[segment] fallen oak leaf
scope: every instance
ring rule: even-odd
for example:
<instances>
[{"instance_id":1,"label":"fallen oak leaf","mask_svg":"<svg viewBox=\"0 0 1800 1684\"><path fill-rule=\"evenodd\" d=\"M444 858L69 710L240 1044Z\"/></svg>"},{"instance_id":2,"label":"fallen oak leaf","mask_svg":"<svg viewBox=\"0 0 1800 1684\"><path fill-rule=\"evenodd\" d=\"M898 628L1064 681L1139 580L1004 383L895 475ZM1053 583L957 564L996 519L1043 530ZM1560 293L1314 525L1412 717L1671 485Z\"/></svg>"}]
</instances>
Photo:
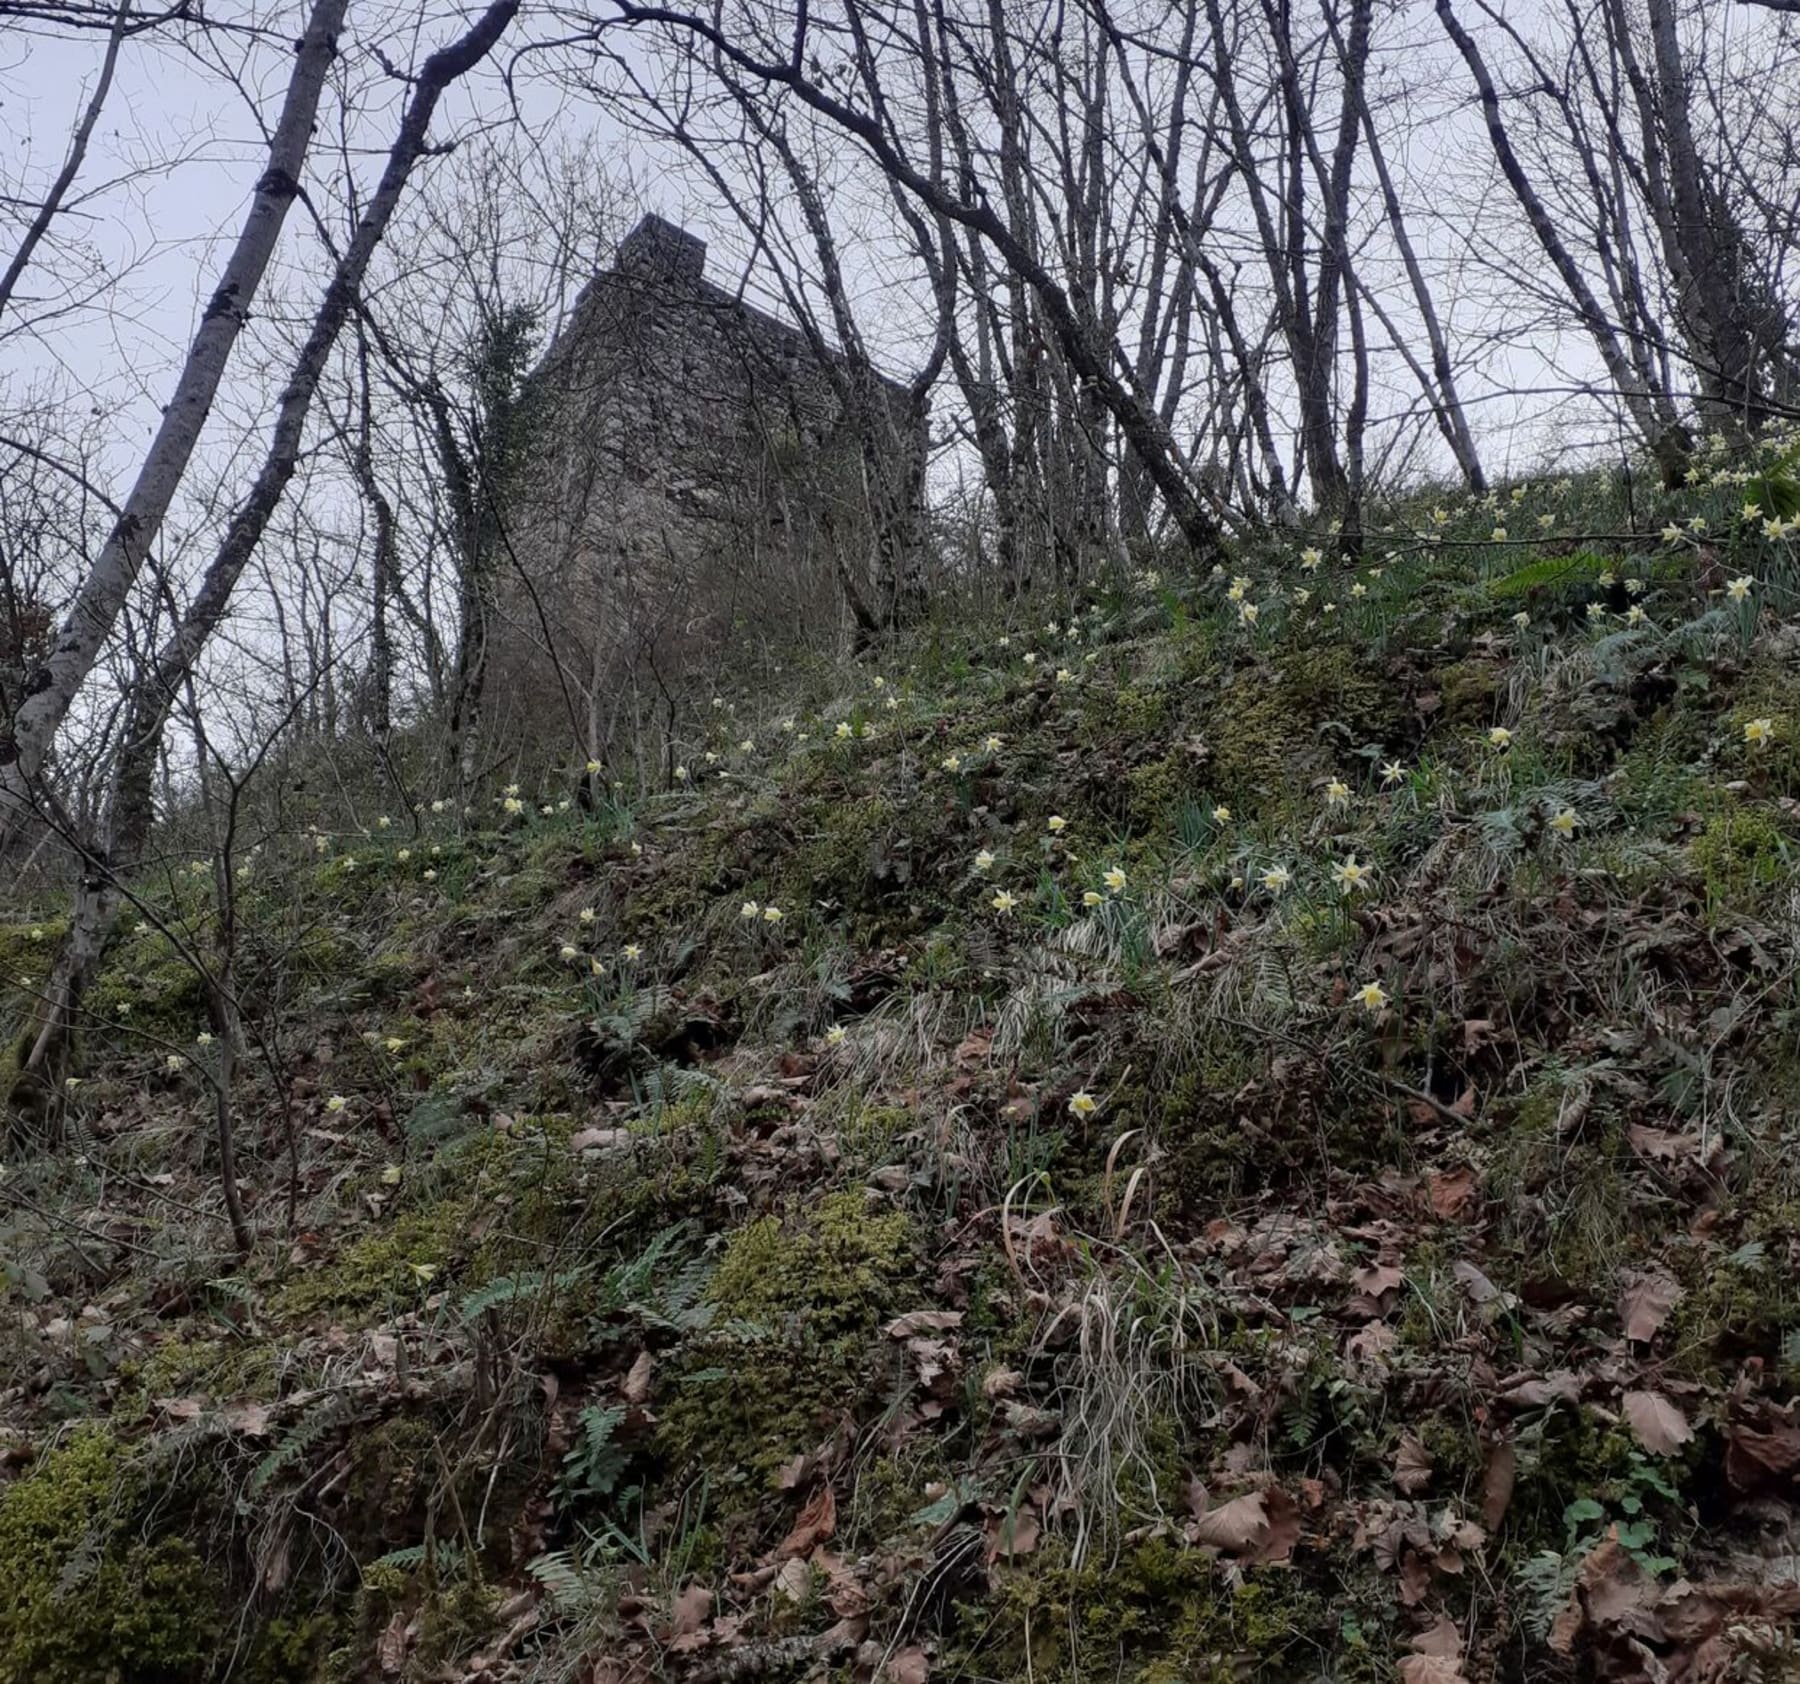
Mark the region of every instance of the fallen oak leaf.
<instances>
[{"instance_id":1,"label":"fallen oak leaf","mask_svg":"<svg viewBox=\"0 0 1800 1684\"><path fill-rule=\"evenodd\" d=\"M1492 1446L1487 1460L1483 1485L1482 1522L1490 1534L1498 1528L1511 1502L1517 1473L1517 1455L1510 1442L1500 1441Z\"/></svg>"},{"instance_id":2,"label":"fallen oak leaf","mask_svg":"<svg viewBox=\"0 0 1800 1684\"><path fill-rule=\"evenodd\" d=\"M1264 1493L1252 1491L1201 1513L1189 1525L1189 1533L1194 1542L1210 1545L1232 1555L1248 1553L1268 1538L1270 1521ZM1198 1494L1204 1502L1204 1491Z\"/></svg>"},{"instance_id":3,"label":"fallen oak leaf","mask_svg":"<svg viewBox=\"0 0 1800 1684\"><path fill-rule=\"evenodd\" d=\"M1619 1300L1619 1311L1628 1339L1640 1342L1651 1341L1685 1294L1683 1288L1669 1275L1653 1271L1631 1275Z\"/></svg>"},{"instance_id":4,"label":"fallen oak leaf","mask_svg":"<svg viewBox=\"0 0 1800 1684\"><path fill-rule=\"evenodd\" d=\"M821 1486L800 1512L790 1533L775 1550L775 1559L782 1560L808 1555L821 1542L835 1533L836 1511L835 1495L829 1484Z\"/></svg>"},{"instance_id":5,"label":"fallen oak leaf","mask_svg":"<svg viewBox=\"0 0 1800 1684\"><path fill-rule=\"evenodd\" d=\"M1682 1411L1663 1394L1644 1390L1626 1392L1622 1401L1623 1412L1639 1442L1654 1455L1667 1456L1693 1440L1694 1432Z\"/></svg>"},{"instance_id":6,"label":"fallen oak leaf","mask_svg":"<svg viewBox=\"0 0 1800 1684\"><path fill-rule=\"evenodd\" d=\"M920 1310L903 1315L885 1324L883 1331L890 1338L907 1339L920 1334L943 1332L959 1328L964 1318L963 1312L954 1310Z\"/></svg>"}]
</instances>

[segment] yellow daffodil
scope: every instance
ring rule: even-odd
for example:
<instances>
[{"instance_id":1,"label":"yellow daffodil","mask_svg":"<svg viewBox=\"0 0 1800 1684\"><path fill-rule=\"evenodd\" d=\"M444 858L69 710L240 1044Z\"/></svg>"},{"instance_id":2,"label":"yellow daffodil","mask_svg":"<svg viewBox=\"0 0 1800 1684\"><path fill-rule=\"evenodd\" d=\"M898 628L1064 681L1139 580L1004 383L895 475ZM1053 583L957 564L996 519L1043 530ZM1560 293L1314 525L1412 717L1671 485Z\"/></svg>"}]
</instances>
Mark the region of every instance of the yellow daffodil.
<instances>
[{"instance_id":1,"label":"yellow daffodil","mask_svg":"<svg viewBox=\"0 0 1800 1684\"><path fill-rule=\"evenodd\" d=\"M1389 1002L1389 997L1379 983L1371 981L1358 990L1354 997L1357 1003L1370 1013L1380 1012Z\"/></svg>"},{"instance_id":2,"label":"yellow daffodil","mask_svg":"<svg viewBox=\"0 0 1800 1684\"><path fill-rule=\"evenodd\" d=\"M325 1111L329 1114L341 1114L347 1107L347 1100L341 1095L333 1095L328 1098L325 1104Z\"/></svg>"},{"instance_id":3,"label":"yellow daffodil","mask_svg":"<svg viewBox=\"0 0 1800 1684\"><path fill-rule=\"evenodd\" d=\"M1325 792L1328 804L1332 806L1342 806L1348 803L1351 792L1348 786L1342 780L1334 778L1327 784Z\"/></svg>"},{"instance_id":4,"label":"yellow daffodil","mask_svg":"<svg viewBox=\"0 0 1800 1684\"><path fill-rule=\"evenodd\" d=\"M412 857L412 852L410 848L403 848L397 851L396 858L397 862L402 863L409 862Z\"/></svg>"},{"instance_id":5,"label":"yellow daffodil","mask_svg":"<svg viewBox=\"0 0 1800 1684\"><path fill-rule=\"evenodd\" d=\"M1103 905L1104 897L1095 890L1089 889L1082 893L1082 904L1086 907L1091 909Z\"/></svg>"},{"instance_id":6,"label":"yellow daffodil","mask_svg":"<svg viewBox=\"0 0 1800 1684\"><path fill-rule=\"evenodd\" d=\"M1222 825L1230 822L1233 816L1232 811L1227 804L1219 803L1211 811L1211 816L1215 823Z\"/></svg>"},{"instance_id":7,"label":"yellow daffodil","mask_svg":"<svg viewBox=\"0 0 1800 1684\"><path fill-rule=\"evenodd\" d=\"M1677 525L1667 525L1662 529L1661 536L1664 543L1672 545L1679 542L1683 535L1681 530Z\"/></svg>"},{"instance_id":8,"label":"yellow daffodil","mask_svg":"<svg viewBox=\"0 0 1800 1684\"><path fill-rule=\"evenodd\" d=\"M842 1044L846 1037L847 1032L842 1026L833 1024L825 1032L824 1039L827 1045L834 1048Z\"/></svg>"},{"instance_id":9,"label":"yellow daffodil","mask_svg":"<svg viewBox=\"0 0 1800 1684\"><path fill-rule=\"evenodd\" d=\"M509 815L516 815L522 813L524 806L523 802L517 797L505 797L502 803L503 811Z\"/></svg>"},{"instance_id":10,"label":"yellow daffodil","mask_svg":"<svg viewBox=\"0 0 1800 1684\"><path fill-rule=\"evenodd\" d=\"M1514 625L1521 629L1527 628L1530 624L1530 614L1526 611L1522 610L1515 613L1511 618Z\"/></svg>"},{"instance_id":11,"label":"yellow daffodil","mask_svg":"<svg viewBox=\"0 0 1800 1684\"><path fill-rule=\"evenodd\" d=\"M563 944L559 951L561 959L566 963L573 963L578 957L578 951L575 946L568 944Z\"/></svg>"},{"instance_id":12,"label":"yellow daffodil","mask_svg":"<svg viewBox=\"0 0 1800 1684\"><path fill-rule=\"evenodd\" d=\"M1503 542L1507 540L1509 530L1503 525L1497 525L1492 529L1491 538L1493 542Z\"/></svg>"},{"instance_id":13,"label":"yellow daffodil","mask_svg":"<svg viewBox=\"0 0 1800 1684\"><path fill-rule=\"evenodd\" d=\"M746 738L740 741L738 745L739 751L746 754L750 753L754 751L754 740Z\"/></svg>"},{"instance_id":14,"label":"yellow daffodil","mask_svg":"<svg viewBox=\"0 0 1800 1684\"><path fill-rule=\"evenodd\" d=\"M438 1266L430 1263L413 1263L408 1266L416 1281L421 1285L427 1284L435 1278L439 1271Z\"/></svg>"},{"instance_id":15,"label":"yellow daffodil","mask_svg":"<svg viewBox=\"0 0 1800 1684\"><path fill-rule=\"evenodd\" d=\"M1023 663L1029 667L1035 665L1037 660L1036 654L1032 652L1027 652L1023 658Z\"/></svg>"},{"instance_id":16,"label":"yellow daffodil","mask_svg":"<svg viewBox=\"0 0 1800 1684\"><path fill-rule=\"evenodd\" d=\"M1572 837L1579 822L1578 816L1572 808L1565 807L1558 810L1549 820L1549 828L1565 838Z\"/></svg>"},{"instance_id":17,"label":"yellow daffodil","mask_svg":"<svg viewBox=\"0 0 1800 1684\"><path fill-rule=\"evenodd\" d=\"M179 1073L184 1066L185 1062L184 1058L178 1054L170 1053L165 1060L165 1069L170 1073Z\"/></svg>"},{"instance_id":18,"label":"yellow daffodil","mask_svg":"<svg viewBox=\"0 0 1800 1684\"><path fill-rule=\"evenodd\" d=\"M1109 891L1116 895L1122 893L1127 885L1127 876L1123 869L1115 865L1104 871L1102 880Z\"/></svg>"},{"instance_id":19,"label":"yellow daffodil","mask_svg":"<svg viewBox=\"0 0 1800 1684\"><path fill-rule=\"evenodd\" d=\"M990 734L985 740L985 748L990 754L1000 752L1003 746L1003 738L997 734Z\"/></svg>"},{"instance_id":20,"label":"yellow daffodil","mask_svg":"<svg viewBox=\"0 0 1800 1684\"><path fill-rule=\"evenodd\" d=\"M1362 581L1356 581L1351 584L1349 594L1354 599L1361 599L1367 595L1367 587Z\"/></svg>"},{"instance_id":21,"label":"yellow daffodil","mask_svg":"<svg viewBox=\"0 0 1800 1684\"><path fill-rule=\"evenodd\" d=\"M847 721L841 721L836 725L834 735L840 740L850 739L853 733L851 724Z\"/></svg>"},{"instance_id":22,"label":"yellow daffodil","mask_svg":"<svg viewBox=\"0 0 1800 1684\"><path fill-rule=\"evenodd\" d=\"M1275 895L1281 895L1290 885L1292 880L1290 871L1284 866L1279 864L1265 868L1260 874L1260 881L1264 889Z\"/></svg>"},{"instance_id":23,"label":"yellow daffodil","mask_svg":"<svg viewBox=\"0 0 1800 1684\"><path fill-rule=\"evenodd\" d=\"M433 801L430 805L430 811L434 814L441 814L448 808L448 804L445 800L439 799Z\"/></svg>"},{"instance_id":24,"label":"yellow daffodil","mask_svg":"<svg viewBox=\"0 0 1800 1684\"><path fill-rule=\"evenodd\" d=\"M746 900L741 904L740 915L743 919L752 920L760 916L761 908L755 900Z\"/></svg>"},{"instance_id":25,"label":"yellow daffodil","mask_svg":"<svg viewBox=\"0 0 1800 1684\"><path fill-rule=\"evenodd\" d=\"M213 1044L215 1037L208 1031L201 1031L196 1037L196 1044L204 1048Z\"/></svg>"},{"instance_id":26,"label":"yellow daffodil","mask_svg":"<svg viewBox=\"0 0 1800 1684\"><path fill-rule=\"evenodd\" d=\"M628 943L622 949L622 955L628 961L635 961L641 956L641 947L634 943Z\"/></svg>"},{"instance_id":27,"label":"yellow daffodil","mask_svg":"<svg viewBox=\"0 0 1800 1684\"><path fill-rule=\"evenodd\" d=\"M1323 557L1321 551L1316 548L1309 547L1302 550L1300 558L1302 569L1308 572L1316 571L1322 563Z\"/></svg>"},{"instance_id":28,"label":"yellow daffodil","mask_svg":"<svg viewBox=\"0 0 1800 1684\"><path fill-rule=\"evenodd\" d=\"M1755 582L1750 576L1741 576L1731 580L1725 588L1728 598L1738 603L1747 599Z\"/></svg>"},{"instance_id":29,"label":"yellow daffodil","mask_svg":"<svg viewBox=\"0 0 1800 1684\"><path fill-rule=\"evenodd\" d=\"M763 909L762 918L765 923L776 924L783 921L784 915L781 909L774 905L768 905Z\"/></svg>"},{"instance_id":30,"label":"yellow daffodil","mask_svg":"<svg viewBox=\"0 0 1800 1684\"><path fill-rule=\"evenodd\" d=\"M387 830L391 825L391 819L386 815L380 815L376 822L378 830Z\"/></svg>"},{"instance_id":31,"label":"yellow daffodil","mask_svg":"<svg viewBox=\"0 0 1800 1684\"><path fill-rule=\"evenodd\" d=\"M602 771L602 765L598 760L589 759L585 764L585 770L588 777L596 776Z\"/></svg>"},{"instance_id":32,"label":"yellow daffodil","mask_svg":"<svg viewBox=\"0 0 1800 1684\"><path fill-rule=\"evenodd\" d=\"M979 872L986 872L994 865L996 856L990 851L982 848L977 854L974 861L975 867Z\"/></svg>"},{"instance_id":33,"label":"yellow daffodil","mask_svg":"<svg viewBox=\"0 0 1800 1684\"><path fill-rule=\"evenodd\" d=\"M690 769L684 764L674 767L673 776L677 782L685 783L690 779Z\"/></svg>"},{"instance_id":34,"label":"yellow daffodil","mask_svg":"<svg viewBox=\"0 0 1800 1684\"><path fill-rule=\"evenodd\" d=\"M507 797L517 797L520 793L520 786L516 783L511 783L503 787L502 794Z\"/></svg>"},{"instance_id":35,"label":"yellow daffodil","mask_svg":"<svg viewBox=\"0 0 1800 1684\"><path fill-rule=\"evenodd\" d=\"M1331 875L1343 894L1348 895L1354 891L1364 891L1369 887L1374 868L1358 861L1354 854L1331 867Z\"/></svg>"},{"instance_id":36,"label":"yellow daffodil","mask_svg":"<svg viewBox=\"0 0 1800 1684\"><path fill-rule=\"evenodd\" d=\"M1646 588L1645 581L1638 577L1627 577L1623 583L1628 595L1635 596L1642 595Z\"/></svg>"},{"instance_id":37,"label":"yellow daffodil","mask_svg":"<svg viewBox=\"0 0 1800 1684\"><path fill-rule=\"evenodd\" d=\"M959 756L955 754L947 754L942 758L940 765L946 772L957 773L961 768L961 761Z\"/></svg>"},{"instance_id":38,"label":"yellow daffodil","mask_svg":"<svg viewBox=\"0 0 1800 1684\"><path fill-rule=\"evenodd\" d=\"M1380 770L1381 780L1384 786L1391 787L1403 781L1406 776L1405 767L1396 760L1383 764Z\"/></svg>"},{"instance_id":39,"label":"yellow daffodil","mask_svg":"<svg viewBox=\"0 0 1800 1684\"><path fill-rule=\"evenodd\" d=\"M1627 625L1638 628L1647 622L1647 615L1644 608L1634 603L1627 611L1625 618Z\"/></svg>"},{"instance_id":40,"label":"yellow daffodil","mask_svg":"<svg viewBox=\"0 0 1800 1684\"><path fill-rule=\"evenodd\" d=\"M396 1036L392 1036L385 1039L383 1043L385 1050L391 1054L397 1054L403 1050L407 1044L405 1040Z\"/></svg>"},{"instance_id":41,"label":"yellow daffodil","mask_svg":"<svg viewBox=\"0 0 1800 1684\"><path fill-rule=\"evenodd\" d=\"M1071 1114L1080 1119L1091 1117L1098 1109L1098 1101L1085 1089L1075 1093L1068 1102L1068 1109Z\"/></svg>"},{"instance_id":42,"label":"yellow daffodil","mask_svg":"<svg viewBox=\"0 0 1800 1684\"><path fill-rule=\"evenodd\" d=\"M1240 622L1247 626L1254 626L1259 618L1260 610L1256 604L1246 602L1240 604L1238 610Z\"/></svg>"},{"instance_id":43,"label":"yellow daffodil","mask_svg":"<svg viewBox=\"0 0 1800 1684\"><path fill-rule=\"evenodd\" d=\"M1070 669L1065 667L1056 669L1055 682L1061 684L1071 682L1074 676Z\"/></svg>"},{"instance_id":44,"label":"yellow daffodil","mask_svg":"<svg viewBox=\"0 0 1800 1684\"><path fill-rule=\"evenodd\" d=\"M1753 501L1746 501L1742 506L1743 518L1748 521L1756 519L1760 513L1760 505Z\"/></svg>"},{"instance_id":45,"label":"yellow daffodil","mask_svg":"<svg viewBox=\"0 0 1800 1684\"><path fill-rule=\"evenodd\" d=\"M1243 577L1236 577L1232 582L1227 591L1227 599L1234 603L1240 603L1245 599L1252 584L1250 579Z\"/></svg>"},{"instance_id":46,"label":"yellow daffodil","mask_svg":"<svg viewBox=\"0 0 1800 1684\"><path fill-rule=\"evenodd\" d=\"M1598 621L1604 618L1605 612L1604 605L1596 601L1588 604L1586 608L1586 617L1591 621Z\"/></svg>"},{"instance_id":47,"label":"yellow daffodil","mask_svg":"<svg viewBox=\"0 0 1800 1684\"><path fill-rule=\"evenodd\" d=\"M1067 828L1068 821L1062 815L1051 815L1047 821L1047 829L1054 834L1058 834Z\"/></svg>"},{"instance_id":48,"label":"yellow daffodil","mask_svg":"<svg viewBox=\"0 0 1800 1684\"><path fill-rule=\"evenodd\" d=\"M1753 747L1761 747L1772 741L1775 734L1774 720L1769 717L1760 717L1746 722L1742 728L1744 740Z\"/></svg>"},{"instance_id":49,"label":"yellow daffodil","mask_svg":"<svg viewBox=\"0 0 1800 1684\"><path fill-rule=\"evenodd\" d=\"M1010 913L1017 905L1016 897L1008 891L1000 890L992 897L990 904L995 911L1004 914Z\"/></svg>"},{"instance_id":50,"label":"yellow daffodil","mask_svg":"<svg viewBox=\"0 0 1800 1684\"><path fill-rule=\"evenodd\" d=\"M1490 747L1496 750L1506 750L1511 746L1513 739L1513 734L1511 730L1502 726L1494 726L1487 732L1487 742Z\"/></svg>"},{"instance_id":51,"label":"yellow daffodil","mask_svg":"<svg viewBox=\"0 0 1800 1684\"><path fill-rule=\"evenodd\" d=\"M1708 522L1704 516L1697 515L1690 518L1687 524L1688 530L1695 534L1704 534L1708 529Z\"/></svg>"},{"instance_id":52,"label":"yellow daffodil","mask_svg":"<svg viewBox=\"0 0 1800 1684\"><path fill-rule=\"evenodd\" d=\"M422 873L423 880L428 883L436 881L438 874L435 869L429 868Z\"/></svg>"}]
</instances>

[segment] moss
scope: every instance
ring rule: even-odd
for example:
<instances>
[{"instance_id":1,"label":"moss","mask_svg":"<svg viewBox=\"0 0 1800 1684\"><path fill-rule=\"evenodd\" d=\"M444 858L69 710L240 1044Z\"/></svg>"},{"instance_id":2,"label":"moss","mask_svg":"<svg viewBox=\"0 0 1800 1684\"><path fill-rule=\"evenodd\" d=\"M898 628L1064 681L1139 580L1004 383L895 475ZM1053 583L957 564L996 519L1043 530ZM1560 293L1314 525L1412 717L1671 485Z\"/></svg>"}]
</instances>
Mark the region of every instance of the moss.
<instances>
[{"instance_id":1,"label":"moss","mask_svg":"<svg viewBox=\"0 0 1800 1684\"><path fill-rule=\"evenodd\" d=\"M951 1648L959 1670L994 1679L1073 1680L1097 1675L1152 1684L1239 1684L1244 1678L1282 1680L1314 1673L1320 1639L1329 1642L1340 1626L1338 1611L1283 1571L1254 1572L1232 1589L1223 1584L1209 1555L1158 1537L1128 1550L1116 1563L1072 1568L1054 1543L1024 1568L997 1570L996 1594L977 1608L964 1609Z\"/></svg>"},{"instance_id":2,"label":"moss","mask_svg":"<svg viewBox=\"0 0 1800 1684\"><path fill-rule=\"evenodd\" d=\"M0 1496L0 1560L8 1565L0 1584L0 1684L112 1684L123 1678L138 1684L186 1684L207 1674L222 1631L222 1611L212 1576L190 1543L174 1538L147 1538L138 1524L142 1495L116 1439L103 1428L85 1428L47 1455Z\"/></svg>"},{"instance_id":3,"label":"moss","mask_svg":"<svg viewBox=\"0 0 1800 1684\"><path fill-rule=\"evenodd\" d=\"M266 1622L255 1637L243 1675L246 1684L291 1684L320 1677L341 1630L338 1616L330 1610L319 1610L308 1614L276 1617Z\"/></svg>"},{"instance_id":4,"label":"moss","mask_svg":"<svg viewBox=\"0 0 1800 1684\"><path fill-rule=\"evenodd\" d=\"M1441 668L1435 675L1439 705L1436 715L1443 728L1457 732L1493 724L1500 697L1500 683L1497 669L1489 662L1472 659Z\"/></svg>"},{"instance_id":5,"label":"moss","mask_svg":"<svg viewBox=\"0 0 1800 1684\"><path fill-rule=\"evenodd\" d=\"M204 987L200 976L181 954L155 933L129 936L111 947L87 997L86 1008L100 1022L125 1022L138 1032L163 1034L170 1039L186 1041L205 1023Z\"/></svg>"},{"instance_id":6,"label":"moss","mask_svg":"<svg viewBox=\"0 0 1800 1684\"><path fill-rule=\"evenodd\" d=\"M869 911L911 886L916 869L912 838L920 815L915 812L903 819L888 802L876 796L853 800L835 799L798 821L808 840L795 852L792 868L783 880L782 893L791 905L823 897L840 900L854 911Z\"/></svg>"},{"instance_id":7,"label":"moss","mask_svg":"<svg viewBox=\"0 0 1800 1684\"><path fill-rule=\"evenodd\" d=\"M1186 803L1196 798L1199 790L1191 764L1178 754L1171 754L1133 769L1127 776L1126 816L1131 829L1138 834L1159 834L1172 830Z\"/></svg>"},{"instance_id":8,"label":"moss","mask_svg":"<svg viewBox=\"0 0 1800 1684\"><path fill-rule=\"evenodd\" d=\"M272 1306L279 1317L303 1319L321 1311L365 1308L387 1303L413 1303L420 1295L426 1282L455 1261L468 1230L472 1207L463 1199L446 1199L425 1209L401 1212L389 1226L355 1241L324 1266L293 1278L277 1295ZM422 1277L420 1270L432 1270L432 1277Z\"/></svg>"},{"instance_id":9,"label":"moss","mask_svg":"<svg viewBox=\"0 0 1800 1684\"><path fill-rule=\"evenodd\" d=\"M1778 827L1762 812L1733 806L1711 818L1689 845L1689 857L1704 881L1710 903L1730 901L1786 877L1791 870L1789 842Z\"/></svg>"},{"instance_id":10,"label":"moss","mask_svg":"<svg viewBox=\"0 0 1800 1684\"><path fill-rule=\"evenodd\" d=\"M823 1424L861 1402L867 1389L868 1352L879 1322L907 1308L905 1282L915 1260L911 1222L902 1212L871 1213L860 1190L827 1196L807 1212L755 1220L730 1236L707 1293L718 1315L711 1333L692 1342L658 1428L658 1447L670 1462L764 1485L783 1462L816 1443Z\"/></svg>"},{"instance_id":11,"label":"moss","mask_svg":"<svg viewBox=\"0 0 1800 1684\"><path fill-rule=\"evenodd\" d=\"M1212 752L1211 780L1227 796L1276 783L1284 777L1309 778L1340 768L1346 755L1369 744L1384 745L1396 735L1400 726L1399 698L1391 676L1364 662L1353 650L1340 645L1321 645L1284 653L1280 666L1248 665L1231 674L1207 713L1203 735Z\"/></svg>"}]
</instances>

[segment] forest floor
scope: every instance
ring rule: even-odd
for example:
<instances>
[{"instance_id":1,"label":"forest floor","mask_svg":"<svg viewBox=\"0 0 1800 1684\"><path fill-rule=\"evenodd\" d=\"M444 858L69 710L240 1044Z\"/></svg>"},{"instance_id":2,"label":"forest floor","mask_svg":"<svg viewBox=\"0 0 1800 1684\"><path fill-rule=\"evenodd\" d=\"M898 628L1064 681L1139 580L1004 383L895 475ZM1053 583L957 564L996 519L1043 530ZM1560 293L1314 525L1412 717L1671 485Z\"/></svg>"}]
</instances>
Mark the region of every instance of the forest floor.
<instances>
[{"instance_id":1,"label":"forest floor","mask_svg":"<svg viewBox=\"0 0 1800 1684\"><path fill-rule=\"evenodd\" d=\"M232 1089L253 1255L234 1258L212 1143L218 1045L205 1039L197 969L217 939L214 863L180 846L142 885L95 997L79 1076L6 1150L0 1205L0 1682L243 1680L1346 1680L1770 1679L1800 1676L1800 806L1800 489L1776 462L1670 494L1581 480L1394 510L1353 566L1325 533L1190 575L1171 565L844 665L727 685L694 729L671 790L584 804L582 769L502 768L478 811L305 809L251 840L238 965L254 1032ZM56 949L58 908L40 904L0 929L0 982L23 1011Z\"/></svg>"}]
</instances>

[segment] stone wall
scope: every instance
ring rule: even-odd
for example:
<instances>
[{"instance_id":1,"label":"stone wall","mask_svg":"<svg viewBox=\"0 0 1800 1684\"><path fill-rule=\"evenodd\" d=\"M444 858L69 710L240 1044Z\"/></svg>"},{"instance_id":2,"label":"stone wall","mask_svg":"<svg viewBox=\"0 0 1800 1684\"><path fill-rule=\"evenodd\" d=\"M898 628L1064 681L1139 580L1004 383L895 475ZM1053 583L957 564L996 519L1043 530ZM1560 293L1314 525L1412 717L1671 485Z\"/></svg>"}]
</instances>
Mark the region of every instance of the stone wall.
<instances>
[{"instance_id":1,"label":"stone wall","mask_svg":"<svg viewBox=\"0 0 1800 1684\"><path fill-rule=\"evenodd\" d=\"M854 549L866 543L863 446L845 419L839 386L804 334L705 279L705 243L663 220L648 216L620 246L614 266L591 280L531 381L537 409L532 464L510 514L515 565L501 589L494 678L508 693L540 695L560 708L571 685L579 692L595 744L603 742L640 709L632 692L703 662L734 635L791 627L794 615L831 606L828 544Z\"/></svg>"}]
</instances>

